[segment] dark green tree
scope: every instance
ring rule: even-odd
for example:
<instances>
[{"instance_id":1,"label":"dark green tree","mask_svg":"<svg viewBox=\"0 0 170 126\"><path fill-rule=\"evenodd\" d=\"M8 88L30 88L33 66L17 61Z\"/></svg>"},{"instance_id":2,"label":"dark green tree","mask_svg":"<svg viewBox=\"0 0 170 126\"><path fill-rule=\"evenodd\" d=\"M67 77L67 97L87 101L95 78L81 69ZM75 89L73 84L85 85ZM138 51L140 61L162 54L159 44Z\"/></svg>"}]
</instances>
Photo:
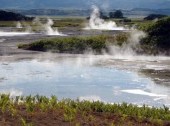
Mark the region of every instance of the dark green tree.
<instances>
[{"instance_id":1,"label":"dark green tree","mask_svg":"<svg viewBox=\"0 0 170 126\"><path fill-rule=\"evenodd\" d=\"M105 15L101 10L100 13L100 18L105 19L109 19L109 17Z\"/></svg>"},{"instance_id":2,"label":"dark green tree","mask_svg":"<svg viewBox=\"0 0 170 126\"><path fill-rule=\"evenodd\" d=\"M147 45L149 47L153 47L159 51L164 52L169 52L170 50L170 17L168 18L164 18L159 20L153 24L146 30L147 34L148 34L146 38L144 38L141 44L143 45Z\"/></svg>"},{"instance_id":3,"label":"dark green tree","mask_svg":"<svg viewBox=\"0 0 170 126\"><path fill-rule=\"evenodd\" d=\"M145 20L149 20L160 19L166 17L167 17L167 15L157 14L151 14L149 15L143 19Z\"/></svg>"},{"instance_id":4,"label":"dark green tree","mask_svg":"<svg viewBox=\"0 0 170 126\"><path fill-rule=\"evenodd\" d=\"M109 12L109 18L114 18L114 12Z\"/></svg>"},{"instance_id":5,"label":"dark green tree","mask_svg":"<svg viewBox=\"0 0 170 126\"><path fill-rule=\"evenodd\" d=\"M117 10L114 12L110 12L109 15L110 18L123 18L123 14L121 10Z\"/></svg>"}]
</instances>

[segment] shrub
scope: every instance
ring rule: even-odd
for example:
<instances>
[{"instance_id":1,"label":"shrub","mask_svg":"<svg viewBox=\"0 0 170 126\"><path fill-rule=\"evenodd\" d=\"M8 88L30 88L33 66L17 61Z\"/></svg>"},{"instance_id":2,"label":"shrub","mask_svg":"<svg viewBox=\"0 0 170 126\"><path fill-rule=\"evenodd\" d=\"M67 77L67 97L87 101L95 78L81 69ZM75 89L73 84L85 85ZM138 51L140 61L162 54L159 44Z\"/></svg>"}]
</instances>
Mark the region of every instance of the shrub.
<instances>
[{"instance_id":1,"label":"shrub","mask_svg":"<svg viewBox=\"0 0 170 126\"><path fill-rule=\"evenodd\" d=\"M143 19L146 20L151 20L163 18L168 16L167 15L157 14L151 14L149 15Z\"/></svg>"},{"instance_id":2,"label":"shrub","mask_svg":"<svg viewBox=\"0 0 170 126\"><path fill-rule=\"evenodd\" d=\"M18 45L18 48L20 48L28 50L43 51L48 51L60 53L84 53L85 51L92 50L95 54L99 54L102 53L103 50L106 50L106 52L108 48L107 47L108 44L112 44L118 42L118 46L119 45L127 40L127 35L123 34L119 34L121 35L113 36L105 36L99 35L101 36L85 37L66 37L62 38L46 39L31 43L32 44L22 44Z\"/></svg>"}]
</instances>

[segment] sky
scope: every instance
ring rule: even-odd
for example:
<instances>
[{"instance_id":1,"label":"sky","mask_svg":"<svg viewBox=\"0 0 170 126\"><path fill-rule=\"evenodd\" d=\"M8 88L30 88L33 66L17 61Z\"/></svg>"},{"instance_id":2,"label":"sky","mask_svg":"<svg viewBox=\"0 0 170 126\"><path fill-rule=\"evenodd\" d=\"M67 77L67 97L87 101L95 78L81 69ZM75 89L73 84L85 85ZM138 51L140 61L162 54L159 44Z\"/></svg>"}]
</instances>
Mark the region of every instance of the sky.
<instances>
[{"instance_id":1,"label":"sky","mask_svg":"<svg viewBox=\"0 0 170 126\"><path fill-rule=\"evenodd\" d=\"M170 0L0 0L0 8L20 9L36 9L43 8L47 9L54 8L52 9L63 8L68 8L85 9L89 9L92 5L96 5L103 9L127 9L138 8L142 8L157 9L170 8Z\"/></svg>"}]
</instances>

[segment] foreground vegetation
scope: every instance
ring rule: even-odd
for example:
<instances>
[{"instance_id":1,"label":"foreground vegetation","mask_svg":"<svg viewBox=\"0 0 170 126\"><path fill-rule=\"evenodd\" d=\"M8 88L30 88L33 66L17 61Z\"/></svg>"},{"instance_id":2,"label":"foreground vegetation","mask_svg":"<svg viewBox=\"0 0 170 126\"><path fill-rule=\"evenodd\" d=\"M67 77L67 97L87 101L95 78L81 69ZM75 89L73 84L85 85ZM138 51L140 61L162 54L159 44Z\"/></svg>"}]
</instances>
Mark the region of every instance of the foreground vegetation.
<instances>
[{"instance_id":1,"label":"foreground vegetation","mask_svg":"<svg viewBox=\"0 0 170 126\"><path fill-rule=\"evenodd\" d=\"M148 125L146 126L155 125L159 126L164 125L170 125L170 112L169 108L165 107L161 108L148 107L144 105L143 107L139 107L135 105L123 103L121 104L107 104L100 102L79 101L79 100L74 101L69 99L66 99L59 101L56 96L51 96L51 98L46 98L48 97L38 95L34 96L28 96L26 97L18 96L10 98L9 95L0 94L0 125L18 125L27 126L50 125L71 125L75 126L86 125L105 125L109 126L120 125L124 125L128 126L135 125Z\"/></svg>"},{"instance_id":2,"label":"foreground vegetation","mask_svg":"<svg viewBox=\"0 0 170 126\"><path fill-rule=\"evenodd\" d=\"M108 51L108 45L111 44L118 44L120 45L127 41L127 35L125 34L119 34L121 35L113 36L108 36L102 35L90 37L65 37L50 39L42 40L34 42L30 44L22 44L18 45L18 47L24 49L28 50L45 51L49 51L61 53L83 53L86 51L92 51L96 54L98 54L102 53L103 49L104 51Z\"/></svg>"}]
</instances>

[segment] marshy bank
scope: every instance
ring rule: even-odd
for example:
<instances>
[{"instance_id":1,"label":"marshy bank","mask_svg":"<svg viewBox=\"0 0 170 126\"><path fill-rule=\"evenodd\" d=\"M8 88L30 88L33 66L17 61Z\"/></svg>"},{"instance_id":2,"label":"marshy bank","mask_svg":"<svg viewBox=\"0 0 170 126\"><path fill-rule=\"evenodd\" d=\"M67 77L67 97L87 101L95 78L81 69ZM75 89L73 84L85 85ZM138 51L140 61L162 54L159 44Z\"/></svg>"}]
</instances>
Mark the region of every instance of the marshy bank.
<instances>
[{"instance_id":1,"label":"marshy bank","mask_svg":"<svg viewBox=\"0 0 170 126\"><path fill-rule=\"evenodd\" d=\"M48 51L62 53L74 53L81 54L87 52L91 51L97 54L101 54L103 50L104 51L108 51L108 46L114 43L118 44L120 45L127 40L127 35L122 33L122 34L115 36L107 36L103 35L86 37L69 37L49 39L42 40L28 44L22 44L18 45L18 48L29 50L42 51Z\"/></svg>"}]
</instances>

